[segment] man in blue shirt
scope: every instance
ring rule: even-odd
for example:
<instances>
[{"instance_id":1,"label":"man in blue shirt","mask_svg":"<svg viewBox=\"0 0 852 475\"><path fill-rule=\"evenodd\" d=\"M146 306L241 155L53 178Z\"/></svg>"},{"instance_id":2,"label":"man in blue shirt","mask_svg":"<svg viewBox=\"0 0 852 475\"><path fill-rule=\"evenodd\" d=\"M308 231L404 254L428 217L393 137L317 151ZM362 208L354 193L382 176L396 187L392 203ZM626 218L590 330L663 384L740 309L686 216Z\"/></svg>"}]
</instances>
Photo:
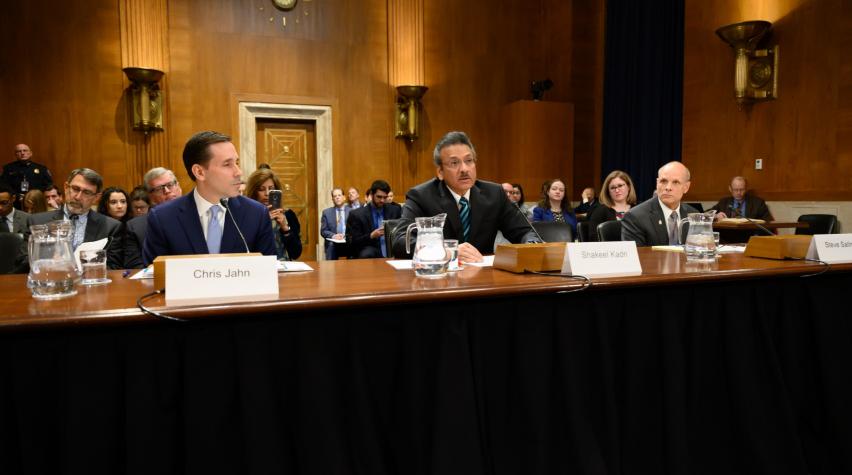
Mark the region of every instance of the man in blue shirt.
<instances>
[{"instance_id":1,"label":"man in blue shirt","mask_svg":"<svg viewBox=\"0 0 852 475\"><path fill-rule=\"evenodd\" d=\"M717 210L717 219L746 217L752 219L759 219L772 222L773 218L764 200L758 197L748 193L747 182L745 178L738 175L732 179L729 189L731 196L722 199L710 209Z\"/></svg>"}]
</instances>

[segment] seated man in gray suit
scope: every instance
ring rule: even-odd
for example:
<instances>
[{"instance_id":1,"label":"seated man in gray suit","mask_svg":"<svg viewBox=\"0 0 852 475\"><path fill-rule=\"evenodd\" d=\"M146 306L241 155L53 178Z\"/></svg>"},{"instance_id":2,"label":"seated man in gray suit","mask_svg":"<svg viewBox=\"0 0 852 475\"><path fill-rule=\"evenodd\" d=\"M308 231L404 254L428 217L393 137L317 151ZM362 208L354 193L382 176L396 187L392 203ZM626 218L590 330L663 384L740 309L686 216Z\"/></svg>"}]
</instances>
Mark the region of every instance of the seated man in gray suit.
<instances>
[{"instance_id":1,"label":"seated man in gray suit","mask_svg":"<svg viewBox=\"0 0 852 475\"><path fill-rule=\"evenodd\" d=\"M28 213L14 208L16 193L9 185L4 182L0 182L0 233L4 232L8 232L24 234L27 228L26 224L30 213Z\"/></svg>"},{"instance_id":2,"label":"seated man in gray suit","mask_svg":"<svg viewBox=\"0 0 852 475\"><path fill-rule=\"evenodd\" d=\"M107 255L107 266L111 269L118 269L123 268L123 260L121 231L121 223L110 217L91 210L92 205L99 201L103 187L103 178L96 172L87 168L78 168L71 172L64 186L64 206L60 209L31 215L28 220L27 239L29 235L29 226L36 224L45 224L57 220L70 220L74 225L74 235L72 239L72 246L75 251L81 243L96 241L105 238L109 239L106 245Z\"/></svg>"},{"instance_id":3,"label":"seated man in gray suit","mask_svg":"<svg viewBox=\"0 0 852 475\"><path fill-rule=\"evenodd\" d=\"M162 167L156 167L148 171L144 177L145 187L149 197L151 207L177 198L182 195L182 190L178 181L172 171ZM142 250L147 229L147 216L143 215L128 220L124 248L124 266L129 269L143 267Z\"/></svg>"},{"instance_id":4,"label":"seated man in gray suit","mask_svg":"<svg viewBox=\"0 0 852 475\"><path fill-rule=\"evenodd\" d=\"M682 235L679 224L680 219L685 218L688 213L694 213L698 211L680 201L689 189L691 177L688 169L680 162L674 161L666 164L659 169L656 187L656 196L630 209L624 216L622 222L622 241L635 241L637 246L670 245L682 244Z\"/></svg>"},{"instance_id":5,"label":"seated man in gray suit","mask_svg":"<svg viewBox=\"0 0 852 475\"><path fill-rule=\"evenodd\" d=\"M500 184L476 179L476 150L465 132L450 132L438 141L433 152L433 160L436 167L436 177L409 190L403 207L401 220L392 238L394 256L405 256L405 229L417 217L428 217L447 212L444 228L444 238L459 240L459 259L463 262L481 262L484 254L493 254L495 240L498 230L512 243L539 242L534 232L517 207L511 203Z\"/></svg>"}]
</instances>

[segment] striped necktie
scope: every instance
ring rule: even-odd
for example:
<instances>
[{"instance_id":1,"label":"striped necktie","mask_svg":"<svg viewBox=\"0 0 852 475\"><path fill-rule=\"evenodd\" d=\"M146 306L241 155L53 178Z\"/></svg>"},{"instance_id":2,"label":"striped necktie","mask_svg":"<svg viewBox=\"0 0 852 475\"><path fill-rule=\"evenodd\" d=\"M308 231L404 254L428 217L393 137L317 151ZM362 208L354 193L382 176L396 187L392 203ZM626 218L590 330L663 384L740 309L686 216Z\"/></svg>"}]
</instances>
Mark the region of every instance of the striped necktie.
<instances>
[{"instance_id":1,"label":"striped necktie","mask_svg":"<svg viewBox=\"0 0 852 475\"><path fill-rule=\"evenodd\" d=\"M460 218L462 226L463 234L463 242L468 242L469 238L470 230L470 216L469 203L467 199L461 196L459 203L460 208L459 210Z\"/></svg>"}]
</instances>

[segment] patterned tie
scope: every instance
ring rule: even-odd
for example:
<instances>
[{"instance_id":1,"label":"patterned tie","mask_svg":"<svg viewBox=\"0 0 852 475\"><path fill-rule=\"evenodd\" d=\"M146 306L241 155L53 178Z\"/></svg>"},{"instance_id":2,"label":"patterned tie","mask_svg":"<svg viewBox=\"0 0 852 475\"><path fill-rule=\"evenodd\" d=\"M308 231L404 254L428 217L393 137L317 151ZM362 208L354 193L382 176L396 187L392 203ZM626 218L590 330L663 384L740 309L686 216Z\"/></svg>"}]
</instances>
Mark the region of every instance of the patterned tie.
<instances>
[{"instance_id":1,"label":"patterned tie","mask_svg":"<svg viewBox=\"0 0 852 475\"><path fill-rule=\"evenodd\" d=\"M467 199L462 196L459 201L460 208L459 211L463 232L463 238L462 242L468 242L469 238L470 228L470 218L469 203Z\"/></svg>"},{"instance_id":2,"label":"patterned tie","mask_svg":"<svg viewBox=\"0 0 852 475\"><path fill-rule=\"evenodd\" d=\"M677 212L672 212L669 219L669 245L679 245L678 228L679 221Z\"/></svg>"},{"instance_id":3,"label":"patterned tie","mask_svg":"<svg viewBox=\"0 0 852 475\"><path fill-rule=\"evenodd\" d=\"M209 220L208 223L208 232L207 239L208 253L213 254L220 253L220 248L222 236L222 228L219 222L218 217L220 210L220 206L213 206L208 209Z\"/></svg>"},{"instance_id":4,"label":"patterned tie","mask_svg":"<svg viewBox=\"0 0 852 475\"><path fill-rule=\"evenodd\" d=\"M71 222L73 227L72 246L72 250L76 250L79 246L84 240L84 236L85 228L81 224L79 220L80 216L73 213L69 218Z\"/></svg>"},{"instance_id":5,"label":"patterned tie","mask_svg":"<svg viewBox=\"0 0 852 475\"><path fill-rule=\"evenodd\" d=\"M344 211L341 209L337 209L337 223L336 232L339 234L345 234L345 226Z\"/></svg>"}]
</instances>

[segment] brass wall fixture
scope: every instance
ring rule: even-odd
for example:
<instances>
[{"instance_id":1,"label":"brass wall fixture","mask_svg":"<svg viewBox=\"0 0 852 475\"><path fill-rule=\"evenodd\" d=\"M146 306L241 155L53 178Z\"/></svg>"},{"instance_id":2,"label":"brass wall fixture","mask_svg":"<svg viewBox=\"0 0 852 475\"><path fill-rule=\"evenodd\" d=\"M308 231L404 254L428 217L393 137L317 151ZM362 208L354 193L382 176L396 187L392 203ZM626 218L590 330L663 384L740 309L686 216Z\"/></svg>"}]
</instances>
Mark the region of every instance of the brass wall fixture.
<instances>
[{"instance_id":1,"label":"brass wall fixture","mask_svg":"<svg viewBox=\"0 0 852 475\"><path fill-rule=\"evenodd\" d=\"M735 53L735 98L739 108L753 102L771 100L778 97L778 72L779 50L778 45L763 49L757 49L757 45L771 32L772 23L766 21L747 21L721 27L716 30L716 34L733 48Z\"/></svg>"},{"instance_id":2,"label":"brass wall fixture","mask_svg":"<svg viewBox=\"0 0 852 475\"><path fill-rule=\"evenodd\" d=\"M422 111L422 106L420 100L428 89L426 86L413 86L407 85L397 87L398 95L396 103L396 138L401 138L413 143L418 138L420 130L420 118Z\"/></svg>"},{"instance_id":3,"label":"brass wall fixture","mask_svg":"<svg viewBox=\"0 0 852 475\"><path fill-rule=\"evenodd\" d=\"M146 135L155 130L162 131L162 95L158 83L165 73L155 69L128 67L123 70L132 84L128 89L133 113L133 129L142 131Z\"/></svg>"}]
</instances>

